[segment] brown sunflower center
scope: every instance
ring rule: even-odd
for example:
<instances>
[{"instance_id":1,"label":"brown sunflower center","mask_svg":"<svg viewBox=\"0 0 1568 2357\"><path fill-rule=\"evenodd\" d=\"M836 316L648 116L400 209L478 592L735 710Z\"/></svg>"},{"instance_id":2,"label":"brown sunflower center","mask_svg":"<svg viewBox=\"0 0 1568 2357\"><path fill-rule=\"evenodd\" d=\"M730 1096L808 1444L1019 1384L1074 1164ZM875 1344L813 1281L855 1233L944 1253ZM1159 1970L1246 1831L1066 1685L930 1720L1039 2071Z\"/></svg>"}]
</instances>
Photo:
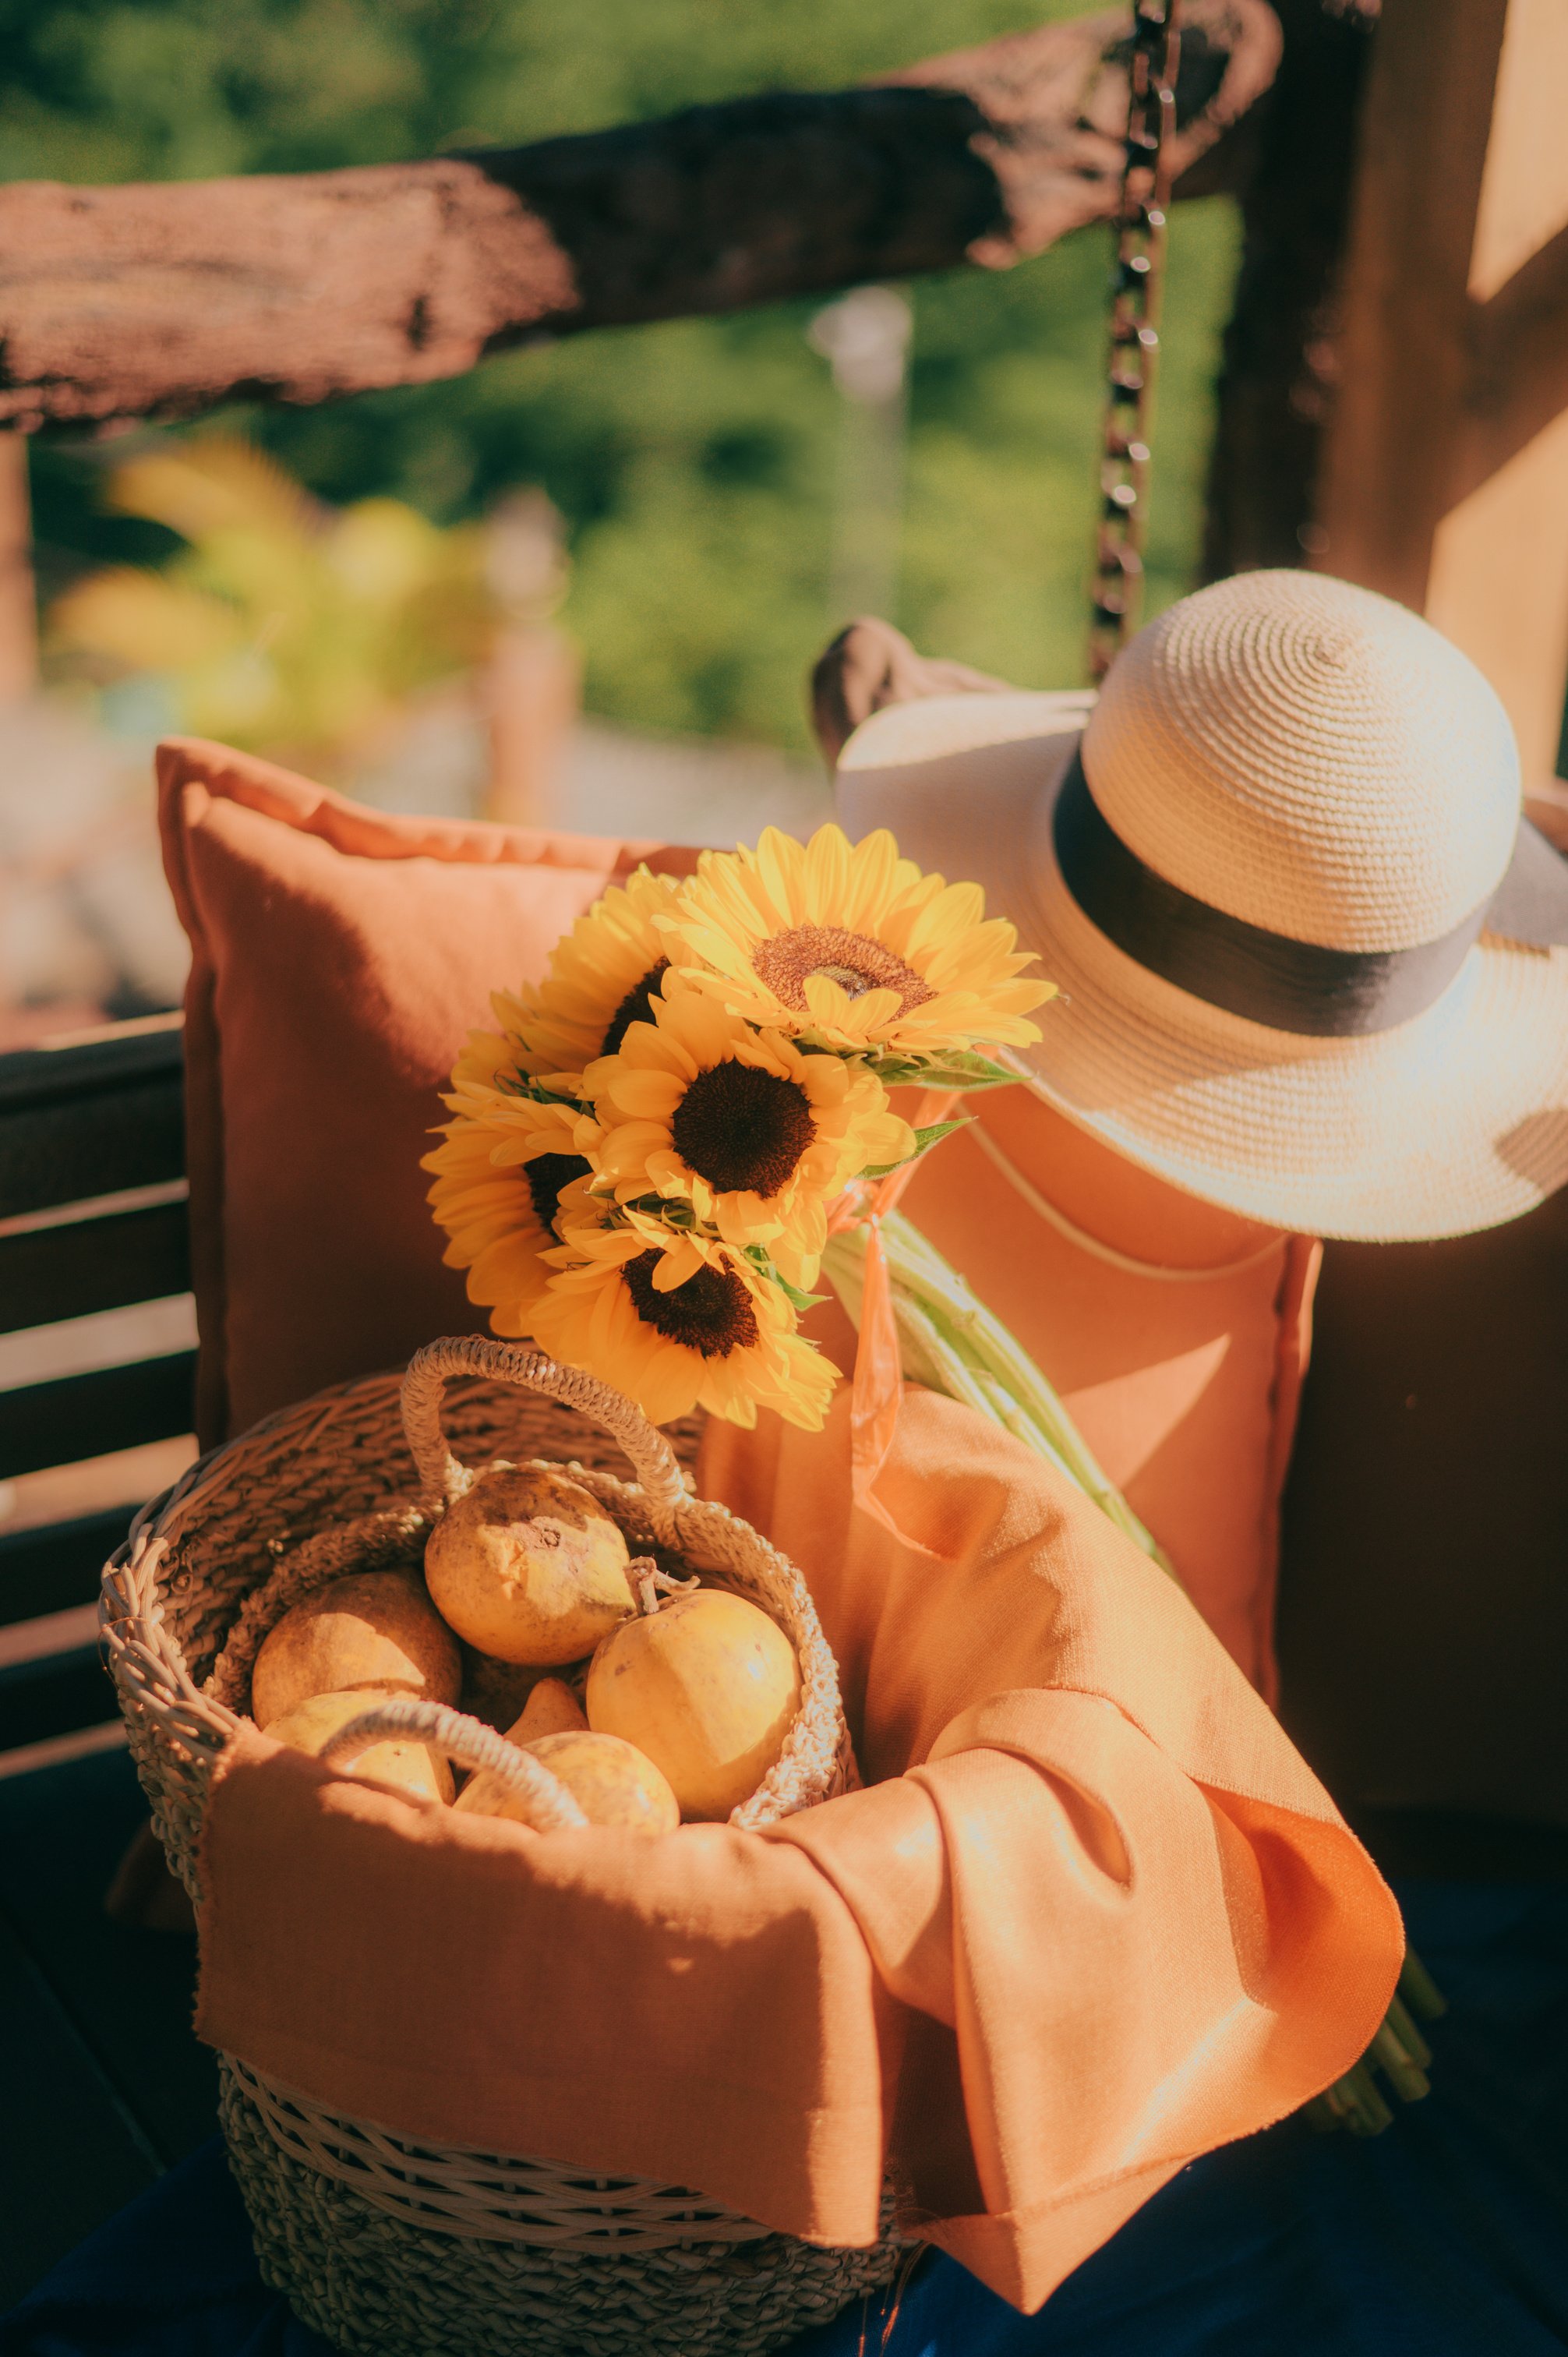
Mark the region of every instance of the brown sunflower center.
<instances>
[{"instance_id":1,"label":"brown sunflower center","mask_svg":"<svg viewBox=\"0 0 1568 2357\"><path fill-rule=\"evenodd\" d=\"M928 984L906 963L878 941L843 928L800 926L759 942L753 953L753 970L784 1005L796 1013L809 1013L804 986L808 977L818 974L837 984L852 1000L875 989L886 988L897 993L903 1010L922 1004L936 996Z\"/></svg>"},{"instance_id":2,"label":"brown sunflower center","mask_svg":"<svg viewBox=\"0 0 1568 2357\"><path fill-rule=\"evenodd\" d=\"M754 1306L745 1283L734 1270L705 1265L675 1289L665 1293L655 1288L651 1279L661 1255L652 1249L624 1265L621 1274L640 1318L668 1339L707 1358L722 1358L757 1342L758 1329Z\"/></svg>"},{"instance_id":3,"label":"brown sunflower center","mask_svg":"<svg viewBox=\"0 0 1568 2357\"><path fill-rule=\"evenodd\" d=\"M528 1161L521 1167L537 1218L546 1230L552 1230L561 1193L571 1181L587 1173L591 1166L585 1158L569 1154L545 1153Z\"/></svg>"},{"instance_id":4,"label":"brown sunflower center","mask_svg":"<svg viewBox=\"0 0 1568 2357\"><path fill-rule=\"evenodd\" d=\"M631 1023L651 1020L650 1003L669 967L669 959L660 957L620 1001L605 1033L600 1051L604 1056L618 1052Z\"/></svg>"},{"instance_id":5,"label":"brown sunflower center","mask_svg":"<svg viewBox=\"0 0 1568 2357\"><path fill-rule=\"evenodd\" d=\"M798 1082L735 1060L727 1060L698 1074L687 1088L671 1119L671 1140L685 1164L718 1191L749 1190L768 1198L786 1185L816 1134L809 1100Z\"/></svg>"}]
</instances>

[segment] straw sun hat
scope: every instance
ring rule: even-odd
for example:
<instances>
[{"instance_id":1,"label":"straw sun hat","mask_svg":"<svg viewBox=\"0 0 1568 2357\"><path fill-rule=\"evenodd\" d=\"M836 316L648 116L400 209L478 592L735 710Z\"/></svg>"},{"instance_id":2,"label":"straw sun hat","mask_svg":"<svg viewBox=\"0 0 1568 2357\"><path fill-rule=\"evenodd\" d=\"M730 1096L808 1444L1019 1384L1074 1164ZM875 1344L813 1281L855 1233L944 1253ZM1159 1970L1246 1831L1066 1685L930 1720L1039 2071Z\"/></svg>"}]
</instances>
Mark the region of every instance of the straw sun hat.
<instances>
[{"instance_id":1,"label":"straw sun hat","mask_svg":"<svg viewBox=\"0 0 1568 2357\"><path fill-rule=\"evenodd\" d=\"M1488 1227L1525 1212L1568 1178L1568 866L1520 817L1520 763L1507 715L1480 673L1430 626L1394 602L1323 576L1273 570L1239 576L1184 599L1144 630L1119 658L1101 694L949 695L886 709L855 731L838 766L840 816L852 837L886 824L919 865L978 881L1063 994L1040 1012L1043 1042L1026 1058L1037 1092L1131 1159L1197 1195L1281 1228L1370 1241L1432 1238Z\"/></svg>"}]
</instances>

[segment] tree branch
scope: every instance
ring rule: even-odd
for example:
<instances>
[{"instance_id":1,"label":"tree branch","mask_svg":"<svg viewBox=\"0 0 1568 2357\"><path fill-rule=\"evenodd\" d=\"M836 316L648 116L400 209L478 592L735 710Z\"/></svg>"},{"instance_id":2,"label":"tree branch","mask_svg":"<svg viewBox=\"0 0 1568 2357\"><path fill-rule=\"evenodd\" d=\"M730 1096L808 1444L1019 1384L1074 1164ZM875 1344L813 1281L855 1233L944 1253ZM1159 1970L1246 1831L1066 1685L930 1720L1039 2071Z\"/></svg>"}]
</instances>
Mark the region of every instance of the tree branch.
<instances>
[{"instance_id":1,"label":"tree branch","mask_svg":"<svg viewBox=\"0 0 1568 2357\"><path fill-rule=\"evenodd\" d=\"M23 427L140 416L187 416L234 397L298 403L460 373L497 349L594 328L717 312L971 263L1001 267L1113 210L1122 156L1125 10L1113 8L929 62L872 87L827 95L773 94L692 110L663 121L508 150L314 175L97 188L37 182L0 188L0 423ZM1270 83L1280 49L1277 21L1264 0L1187 0L1176 164L1193 194L1225 184L1217 142Z\"/></svg>"}]
</instances>

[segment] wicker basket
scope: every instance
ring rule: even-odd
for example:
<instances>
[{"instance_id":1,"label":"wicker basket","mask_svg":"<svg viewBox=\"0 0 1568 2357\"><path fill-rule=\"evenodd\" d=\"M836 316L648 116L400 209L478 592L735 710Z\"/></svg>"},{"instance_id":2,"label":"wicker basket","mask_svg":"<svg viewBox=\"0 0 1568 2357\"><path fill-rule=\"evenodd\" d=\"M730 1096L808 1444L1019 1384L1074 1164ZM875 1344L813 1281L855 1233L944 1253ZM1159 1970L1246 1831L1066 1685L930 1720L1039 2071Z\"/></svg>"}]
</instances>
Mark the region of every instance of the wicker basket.
<instances>
[{"instance_id":1,"label":"wicker basket","mask_svg":"<svg viewBox=\"0 0 1568 2357\"><path fill-rule=\"evenodd\" d=\"M851 1785L855 1776L832 1661L800 1572L736 1517L693 1496L672 1448L617 1393L532 1351L479 1340L440 1343L419 1354L402 1384L392 1375L341 1385L266 1420L203 1459L143 1512L104 1573L101 1621L134 1756L170 1863L195 1898L199 1828L212 1768L235 1732L260 1641L288 1605L348 1570L419 1562L432 1523L475 1477L443 1437L441 1410L464 1460L566 1462L621 1525L631 1544L755 1599L787 1629L802 1663L802 1705L781 1760L731 1822L759 1826ZM231 2162L249 2210L264 2276L310 2324L345 2350L390 2357L732 2357L771 2350L893 2277L907 2249L885 2208L883 2239L866 2249L818 2248L773 2233L701 2195L637 2179L595 2179L559 2163L425 2144L339 2115L222 2056L220 2109ZM378 1707L343 1732L352 1749L392 1718L441 1743L466 1764L500 1768L542 1826L578 1821L575 1804L549 1773L462 1714L407 1701ZM672 1431L689 1462L698 1436L694 1418ZM627 1485L609 1468L624 1452L640 1478ZM574 1408L611 1437L586 1433Z\"/></svg>"}]
</instances>

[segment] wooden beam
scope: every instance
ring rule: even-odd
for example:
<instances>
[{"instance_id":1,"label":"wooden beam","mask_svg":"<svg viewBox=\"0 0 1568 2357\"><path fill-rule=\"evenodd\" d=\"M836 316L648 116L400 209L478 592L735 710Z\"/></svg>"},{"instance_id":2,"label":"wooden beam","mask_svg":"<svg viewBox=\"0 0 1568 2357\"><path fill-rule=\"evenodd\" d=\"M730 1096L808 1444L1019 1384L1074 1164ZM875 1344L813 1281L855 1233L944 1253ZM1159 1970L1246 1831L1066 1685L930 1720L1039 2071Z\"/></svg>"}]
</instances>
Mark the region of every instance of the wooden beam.
<instances>
[{"instance_id":1,"label":"wooden beam","mask_svg":"<svg viewBox=\"0 0 1568 2357\"><path fill-rule=\"evenodd\" d=\"M1462 492L1473 490L1517 456L1557 417L1568 397L1568 228L1563 228L1530 257L1485 305L1473 307L1470 322L1470 363L1467 425L1456 472Z\"/></svg>"},{"instance_id":2,"label":"wooden beam","mask_svg":"<svg viewBox=\"0 0 1568 2357\"><path fill-rule=\"evenodd\" d=\"M1568 22L1558 0L1516 0L1509 5L1496 79L1491 124L1470 262L1468 292L1477 303L1487 303L1568 221L1568 185L1562 123L1561 76L1568 61Z\"/></svg>"},{"instance_id":3,"label":"wooden beam","mask_svg":"<svg viewBox=\"0 0 1568 2357\"><path fill-rule=\"evenodd\" d=\"M0 1334L175 1296L189 1290L188 1216L184 1200L128 1208L100 1217L0 1233Z\"/></svg>"},{"instance_id":4,"label":"wooden beam","mask_svg":"<svg viewBox=\"0 0 1568 2357\"><path fill-rule=\"evenodd\" d=\"M1566 409L1512 460L1494 472L1444 515L1433 538L1424 609L1429 619L1477 662L1503 700L1519 741L1525 791L1533 795L1553 774L1562 735L1568 668L1568 414Z\"/></svg>"},{"instance_id":5,"label":"wooden beam","mask_svg":"<svg viewBox=\"0 0 1568 2357\"><path fill-rule=\"evenodd\" d=\"M56 1207L168 1184L184 1177L183 1041L179 1017L114 1028L79 1044L20 1050L0 1057L0 1222L16 1220Z\"/></svg>"},{"instance_id":6,"label":"wooden beam","mask_svg":"<svg viewBox=\"0 0 1568 2357\"><path fill-rule=\"evenodd\" d=\"M0 706L26 696L36 687L38 673L38 624L31 543L31 515L26 440L15 432L0 431Z\"/></svg>"},{"instance_id":7,"label":"wooden beam","mask_svg":"<svg viewBox=\"0 0 1568 2357\"><path fill-rule=\"evenodd\" d=\"M111 1553L125 1537L141 1501L40 1527L0 1532L0 1631L41 1616L63 1612L96 1600L103 1565Z\"/></svg>"},{"instance_id":8,"label":"wooden beam","mask_svg":"<svg viewBox=\"0 0 1568 2357\"><path fill-rule=\"evenodd\" d=\"M1328 570L1381 590L1423 612L1478 662L1506 702L1520 743L1527 791L1538 791L1555 770L1568 670L1568 154L1554 100L1568 71L1568 14L1558 0L1386 0L1367 92L1338 365L1341 380L1325 457L1316 561Z\"/></svg>"},{"instance_id":9,"label":"wooden beam","mask_svg":"<svg viewBox=\"0 0 1568 2357\"><path fill-rule=\"evenodd\" d=\"M1467 280L1508 0L1387 0L1376 37L1363 109L1337 366L1339 383L1325 458L1317 557L1324 568L1423 608L1434 535L1448 502L1455 425L1464 405L1467 375Z\"/></svg>"},{"instance_id":10,"label":"wooden beam","mask_svg":"<svg viewBox=\"0 0 1568 2357\"><path fill-rule=\"evenodd\" d=\"M770 94L690 111L666 120L510 150L314 175L103 188L19 182L0 189L0 419L30 429L48 423L190 414L233 397L298 402L457 374L499 348L598 327L735 310L781 298L972 263L1001 267L1114 209L1126 107L1122 6L918 66L877 86L823 95ZM1278 24L1265 0L1187 0L1176 165L1188 170L1269 85L1279 53Z\"/></svg>"},{"instance_id":11,"label":"wooden beam","mask_svg":"<svg viewBox=\"0 0 1568 2357\"><path fill-rule=\"evenodd\" d=\"M193 1427L196 1352L182 1351L124 1366L102 1368L0 1393L0 1480L184 1435Z\"/></svg>"},{"instance_id":12,"label":"wooden beam","mask_svg":"<svg viewBox=\"0 0 1568 2357\"><path fill-rule=\"evenodd\" d=\"M1527 792L1537 793L1556 770L1568 674L1568 149L1554 98L1568 73L1568 14L1558 0L1509 0L1467 278L1466 376L1462 413L1456 420L1444 507L1434 537L1424 610L1486 671L1509 709L1520 743Z\"/></svg>"}]
</instances>

